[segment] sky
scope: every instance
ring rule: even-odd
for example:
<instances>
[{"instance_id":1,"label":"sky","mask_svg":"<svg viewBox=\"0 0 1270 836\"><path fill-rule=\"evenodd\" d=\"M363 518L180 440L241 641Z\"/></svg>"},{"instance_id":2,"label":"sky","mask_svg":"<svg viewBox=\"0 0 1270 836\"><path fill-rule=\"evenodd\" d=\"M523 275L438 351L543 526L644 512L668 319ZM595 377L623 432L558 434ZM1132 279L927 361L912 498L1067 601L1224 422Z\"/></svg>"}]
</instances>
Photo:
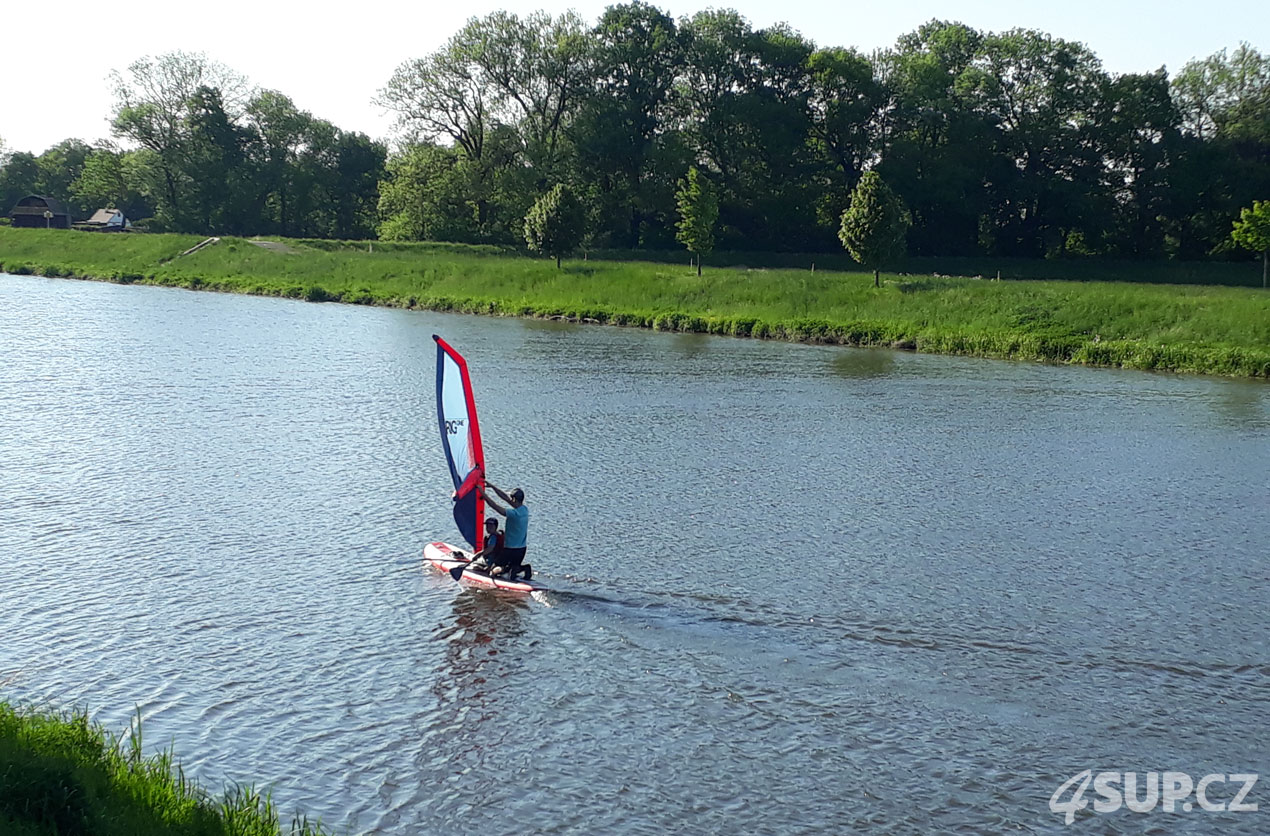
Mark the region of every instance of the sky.
<instances>
[{"instance_id":1,"label":"sky","mask_svg":"<svg viewBox=\"0 0 1270 836\"><path fill-rule=\"evenodd\" d=\"M55 6L9 1L0 12L6 72L0 83L0 140L8 150L39 153L69 137L92 143L108 137L113 102L109 80L110 70L124 71L136 59L177 50L202 53L247 77L253 85L287 94L297 106L342 128L390 141L393 117L371 102L399 65L435 51L469 19L502 10L522 15L542 9L555 15L572 8L592 25L612 2L557 2L553 0L441 3L430 0L375 0L364 6L334 2L302 4L233 0L198 5L154 0L133 0L108 7L97 0L67 0ZM1030 0L904 0L891 3L855 0L678 0L652 3L678 20L711 6L738 10L757 30L783 21L821 47L853 47L864 53L889 46L930 19L955 20L984 32L1026 28L1087 45L1113 74L1152 71L1164 66L1172 76L1187 62L1247 42L1264 54L1270 51L1270 3L1265 0L1208 0L1184 5L1176 0L1077 0L1041 3Z\"/></svg>"}]
</instances>

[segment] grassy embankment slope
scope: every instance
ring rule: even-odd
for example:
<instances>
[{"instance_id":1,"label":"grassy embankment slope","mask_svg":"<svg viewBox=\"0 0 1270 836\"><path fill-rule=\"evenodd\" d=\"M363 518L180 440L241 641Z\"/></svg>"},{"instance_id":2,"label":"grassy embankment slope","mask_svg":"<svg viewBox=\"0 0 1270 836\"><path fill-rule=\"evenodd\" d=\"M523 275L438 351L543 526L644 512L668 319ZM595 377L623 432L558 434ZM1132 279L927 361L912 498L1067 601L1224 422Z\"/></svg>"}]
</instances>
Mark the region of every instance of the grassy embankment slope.
<instances>
[{"instance_id":1,"label":"grassy embankment slope","mask_svg":"<svg viewBox=\"0 0 1270 836\"><path fill-rule=\"evenodd\" d=\"M878 290L866 272L709 268L700 279L687 266L639 261L570 261L559 271L551 260L526 258L494 248L439 244L376 245L291 240L298 253L271 252L231 237L183 258L171 258L202 239L191 235L114 235L0 228L0 270L343 302L515 316L556 316L660 329L869 346L893 346L928 352L1270 379L1270 294L1257 288L1072 281L990 281L973 278L888 275Z\"/></svg>"},{"instance_id":2,"label":"grassy embankment slope","mask_svg":"<svg viewBox=\"0 0 1270 836\"><path fill-rule=\"evenodd\" d=\"M325 831L299 817L284 828L269 798L243 786L227 791L221 799L214 798L185 777L169 752L143 758L140 730L135 726L125 742L89 722L83 713L63 714L16 709L0 701L0 832L9 836L225 836L318 836Z\"/></svg>"}]
</instances>

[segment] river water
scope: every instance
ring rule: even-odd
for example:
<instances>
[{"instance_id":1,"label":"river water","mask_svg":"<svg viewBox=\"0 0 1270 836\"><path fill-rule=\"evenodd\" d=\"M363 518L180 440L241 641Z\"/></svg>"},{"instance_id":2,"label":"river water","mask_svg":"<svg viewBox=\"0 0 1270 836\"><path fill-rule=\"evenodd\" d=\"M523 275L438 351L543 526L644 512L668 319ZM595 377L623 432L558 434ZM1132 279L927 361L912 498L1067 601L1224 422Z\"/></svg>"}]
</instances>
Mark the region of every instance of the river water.
<instances>
[{"instance_id":1,"label":"river water","mask_svg":"<svg viewBox=\"0 0 1270 836\"><path fill-rule=\"evenodd\" d=\"M0 698L89 710L116 731L139 708L150 748L173 746L188 771L214 791L233 781L269 787L283 811L301 810L344 833L767 833L1268 832L1267 812L1095 810L1093 785L1067 828L1060 785L1083 770L1135 772L1142 800L1155 772L1269 774L1270 386L1242 381L1057 367L358 307L0 275ZM532 516L529 559L551 591L531 600L466 589L421 563L426 541L455 538L435 421L433 332L446 336L470 361L492 481L525 489ZM1234 801L1240 782L1210 783L1208 805ZM1243 802L1270 803L1268 777Z\"/></svg>"}]
</instances>

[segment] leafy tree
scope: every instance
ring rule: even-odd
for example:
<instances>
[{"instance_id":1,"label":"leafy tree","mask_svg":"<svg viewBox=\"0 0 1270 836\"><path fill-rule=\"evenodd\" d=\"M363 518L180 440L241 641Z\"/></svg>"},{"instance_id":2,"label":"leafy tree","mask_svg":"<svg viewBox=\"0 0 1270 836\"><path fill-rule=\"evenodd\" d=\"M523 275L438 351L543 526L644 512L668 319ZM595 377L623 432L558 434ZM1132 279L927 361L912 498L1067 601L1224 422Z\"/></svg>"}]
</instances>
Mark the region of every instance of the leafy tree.
<instances>
[{"instance_id":1,"label":"leafy tree","mask_svg":"<svg viewBox=\"0 0 1270 836\"><path fill-rule=\"evenodd\" d=\"M804 247L815 238L815 184L812 174L817 160L811 137L809 61L815 46L783 24L756 32L737 11L708 9L683 22L684 60L676 90L676 120L695 159L709 166L715 177L724 229L735 229L741 247L787 249Z\"/></svg>"},{"instance_id":2,"label":"leafy tree","mask_svg":"<svg viewBox=\"0 0 1270 836\"><path fill-rule=\"evenodd\" d=\"M487 136L482 158L474 159L458 146L426 142L408 144L387 160L386 174L380 184L379 234L389 240L435 240L513 244L523 242L525 216L534 201L534 173L525 166L512 164L520 154L520 141L513 130L499 126Z\"/></svg>"},{"instance_id":3,"label":"leafy tree","mask_svg":"<svg viewBox=\"0 0 1270 836\"><path fill-rule=\"evenodd\" d=\"M540 11L522 18L507 12L496 12L483 19L471 20L460 33L481 70L494 84L501 107L502 123L518 127L529 163L544 177L554 176L560 159L560 145L568 119L590 81L589 44L582 19L571 10L555 18Z\"/></svg>"},{"instance_id":4,"label":"leafy tree","mask_svg":"<svg viewBox=\"0 0 1270 836\"><path fill-rule=\"evenodd\" d=\"M694 166L689 168L686 181L681 181L676 197L680 220L677 225L677 239L696 257L697 275L701 276L702 266L701 257L712 252L715 241L714 230L718 219L719 211L717 192L711 181Z\"/></svg>"},{"instance_id":5,"label":"leafy tree","mask_svg":"<svg viewBox=\"0 0 1270 836\"><path fill-rule=\"evenodd\" d=\"M36 156L28 152L12 152L0 170L0 212L6 215L17 202L26 195L37 193L37 184L41 174Z\"/></svg>"},{"instance_id":6,"label":"leafy tree","mask_svg":"<svg viewBox=\"0 0 1270 836\"><path fill-rule=\"evenodd\" d=\"M1247 44L1189 64L1171 80L1163 71L1110 76L1086 47L1034 31L982 32L933 19L873 56L814 44L784 24L756 30L734 10L707 10L678 21L645 0L622 0L588 30L577 15L495 13L471 20L433 54L397 68L380 101L398 112L403 141L389 161L385 147L301 111L281 92L252 92L245 79L201 55L178 53L143 59L116 75L112 128L134 151L64 142L39 155L0 152L0 210L27 193L49 194L79 213L112 203L136 219L154 214L150 227L197 232L260 232L302 236L520 242L531 207L555 183L585 184L587 244L669 248L689 230L699 268L705 244L775 250L830 248L866 169L875 171L897 194L912 221L904 244L913 255L1092 255L1143 258L1229 258L1238 247L1230 231L1241 210L1270 194L1270 59ZM692 165L713 196L714 218L702 228L703 198L679 180ZM687 196L692 224L678 210Z\"/></svg>"},{"instance_id":7,"label":"leafy tree","mask_svg":"<svg viewBox=\"0 0 1270 836\"><path fill-rule=\"evenodd\" d=\"M667 150L674 151L679 136L667 129L675 74L682 61L681 38L673 19L656 8L639 1L608 7L590 34L594 42L591 89L585 94L566 132L573 146L579 181L594 184L592 205L598 214L595 233L633 248L644 241L659 218L673 213L674 179L663 165Z\"/></svg>"},{"instance_id":8,"label":"leafy tree","mask_svg":"<svg viewBox=\"0 0 1270 836\"><path fill-rule=\"evenodd\" d=\"M323 238L330 237L334 226L332 208L329 202L331 171L338 163L338 128L330 122L315 118L307 126L301 149L298 154L295 169L295 200L292 212L297 233L301 235Z\"/></svg>"},{"instance_id":9,"label":"leafy tree","mask_svg":"<svg viewBox=\"0 0 1270 836\"><path fill-rule=\"evenodd\" d=\"M253 95L246 108L247 123L260 139L254 146L258 158L255 162L258 181L255 188L263 197L265 203L264 212L268 229L284 236L295 234L295 214L294 210L298 161L310 128L314 120L310 113L298 110L290 98L276 91L266 90Z\"/></svg>"},{"instance_id":10,"label":"leafy tree","mask_svg":"<svg viewBox=\"0 0 1270 836\"><path fill-rule=\"evenodd\" d=\"M717 195L719 244L772 249L827 248L864 170L876 170L901 198L912 219L906 245L913 254L1056 256L1074 253L1136 257L1206 257L1230 250L1229 222L1270 184L1270 85L1266 59L1247 45L1196 64L1171 83L1162 72L1109 76L1087 47L1029 29L992 33L937 19L900 38L895 49L866 58L845 49L819 48L783 24L757 31L735 10L706 10L677 22L644 0L611 6L584 38L576 18L498 13L470 21L439 52L398 69L383 97L401 115L406 137L453 145L453 163L434 155L427 185L416 166L397 169L384 234L503 241L520 239L524 216L538 194L555 182L586 183L597 244L666 245L677 230L677 180L692 163L709 170ZM475 233L459 231L470 217L475 217ZM410 217L405 208L433 207Z\"/></svg>"},{"instance_id":11,"label":"leafy tree","mask_svg":"<svg viewBox=\"0 0 1270 836\"><path fill-rule=\"evenodd\" d=\"M1243 209L1239 220L1234 222L1231 237L1238 244L1248 250L1261 253L1263 262L1263 288L1267 287L1267 271L1270 260L1270 201L1255 201L1252 207Z\"/></svg>"},{"instance_id":12,"label":"leafy tree","mask_svg":"<svg viewBox=\"0 0 1270 836\"><path fill-rule=\"evenodd\" d=\"M1266 122L1267 109L1270 105L1270 56L1263 56L1248 43L1242 43L1230 57L1224 49L1204 59L1188 62L1172 81L1172 93L1187 131L1203 140L1218 136L1265 135L1270 129Z\"/></svg>"},{"instance_id":13,"label":"leafy tree","mask_svg":"<svg viewBox=\"0 0 1270 836\"><path fill-rule=\"evenodd\" d=\"M810 135L814 146L827 164L837 191L849 191L856 184L870 155L874 151L876 118L882 105L883 89L875 78L873 65L864 57L852 50L836 48L817 50L806 60L810 90L809 104L811 114ZM840 215L840 211L832 214L835 219Z\"/></svg>"},{"instance_id":14,"label":"leafy tree","mask_svg":"<svg viewBox=\"0 0 1270 836\"><path fill-rule=\"evenodd\" d=\"M1069 230L1082 228L1086 197L1097 184L1102 170L1101 156L1087 139L1099 92L1106 78L1098 58L1082 44L1061 40L1033 30L1017 29L984 37L982 58L975 62L980 74L973 98L977 110L997 128L998 148L1003 157L1014 164L992 178L997 247L1001 254L1040 257L1060 252Z\"/></svg>"},{"instance_id":15,"label":"leafy tree","mask_svg":"<svg viewBox=\"0 0 1270 836\"><path fill-rule=\"evenodd\" d=\"M983 249L982 221L991 214L989 183L1006 185L1017 177L1017 169L1002 151L1002 138L996 120L985 115L979 101L985 81L982 65L985 35L962 24L935 20L900 38L895 50L876 56L874 69L887 95L873 132L882 157L877 169L905 200L914 221L909 244L916 255L976 255ZM846 199L858 181L858 176L840 192L839 200ZM832 218L838 226L845 203Z\"/></svg>"},{"instance_id":16,"label":"leafy tree","mask_svg":"<svg viewBox=\"0 0 1270 836\"><path fill-rule=\"evenodd\" d=\"M183 212L179 217L189 230L246 235L259 228L265 194L254 187L258 180L254 162L260 155L250 150L260 140L257 133L231 120L218 89L203 87L196 91L189 104L190 112L186 122L186 136L181 170L189 178Z\"/></svg>"},{"instance_id":17,"label":"leafy tree","mask_svg":"<svg viewBox=\"0 0 1270 836\"><path fill-rule=\"evenodd\" d=\"M337 133L335 164L327 179L327 198L334 215L333 236L342 239L362 239L373 237L377 218L377 207L379 199L378 185L384 176L387 148L361 132L341 131Z\"/></svg>"},{"instance_id":18,"label":"leafy tree","mask_svg":"<svg viewBox=\"0 0 1270 836\"><path fill-rule=\"evenodd\" d=\"M1105 81L1086 136L1102 153L1102 173L1100 185L1086 196L1083 214L1086 224L1080 231L1090 240L1102 235L1106 246L1098 249L1117 256L1137 258L1162 256L1165 250L1165 218L1176 203L1176 190L1170 179L1171 167L1181 150L1180 116L1171 97L1166 73L1162 68L1154 73L1126 74Z\"/></svg>"},{"instance_id":19,"label":"leafy tree","mask_svg":"<svg viewBox=\"0 0 1270 836\"><path fill-rule=\"evenodd\" d=\"M356 239L373 237L378 219L379 186L385 175L386 147L360 133L342 131L326 120L314 119L308 127L296 165L295 222L300 235L327 238Z\"/></svg>"},{"instance_id":20,"label":"leafy tree","mask_svg":"<svg viewBox=\"0 0 1270 836\"><path fill-rule=\"evenodd\" d=\"M121 210L131 221L149 217L153 212L153 204L146 195L147 183L145 159L154 152L142 150L124 152L110 146L96 148L86 161L82 173L71 185L70 191L82 205L93 208L115 208Z\"/></svg>"},{"instance_id":21,"label":"leafy tree","mask_svg":"<svg viewBox=\"0 0 1270 836\"><path fill-rule=\"evenodd\" d=\"M876 287L880 286L879 272L881 267L904 252L906 235L911 222L907 211L900 200L875 171L869 171L864 174L851 196L850 207L842 214L839 238L852 257L863 266L873 270Z\"/></svg>"},{"instance_id":22,"label":"leafy tree","mask_svg":"<svg viewBox=\"0 0 1270 836\"><path fill-rule=\"evenodd\" d=\"M39 185L41 192L53 195L68 195L70 183L79 176L87 160L95 149L78 139L66 139L51 147L38 157L37 162L41 171L41 181Z\"/></svg>"},{"instance_id":23,"label":"leafy tree","mask_svg":"<svg viewBox=\"0 0 1270 836\"><path fill-rule=\"evenodd\" d=\"M1173 209L1172 225L1185 246L1178 248L1189 258L1225 253L1232 245L1229 224L1242 208L1270 193L1270 57L1243 43L1229 55L1225 49L1203 60L1188 63L1172 81L1173 97L1182 116L1183 128L1191 140L1182 167L1183 181L1173 187L1181 205Z\"/></svg>"},{"instance_id":24,"label":"leafy tree","mask_svg":"<svg viewBox=\"0 0 1270 836\"><path fill-rule=\"evenodd\" d=\"M497 95L468 54L467 45L454 36L439 50L423 58L407 62L398 67L377 98L378 104L397 113L397 127L403 131L410 144L444 139L454 143L469 159L480 160L483 156L485 139L495 120L491 110Z\"/></svg>"},{"instance_id":25,"label":"leafy tree","mask_svg":"<svg viewBox=\"0 0 1270 836\"><path fill-rule=\"evenodd\" d=\"M498 124L517 130L526 159L544 176L551 173L559 160L560 143L567 121L589 80L588 49L582 21L573 11L554 19L540 11L523 19L512 13L499 11L482 18L473 18L439 50L425 58L400 65L378 98L381 104L398 113L398 125L413 139L435 140L446 136L454 141L474 160L483 159L485 141Z\"/></svg>"},{"instance_id":26,"label":"leafy tree","mask_svg":"<svg viewBox=\"0 0 1270 836\"><path fill-rule=\"evenodd\" d=\"M563 184L557 184L531 207L524 220L524 234L526 242L531 250L555 257L557 268L561 266L561 258L576 249L582 242L585 233L586 209L569 188Z\"/></svg>"},{"instance_id":27,"label":"leafy tree","mask_svg":"<svg viewBox=\"0 0 1270 836\"><path fill-rule=\"evenodd\" d=\"M471 243L480 240L474 203L470 202L472 162L455 148L427 143L408 147L387 161L385 178L380 184L379 214L381 219L378 231L380 239L396 241L437 240Z\"/></svg>"},{"instance_id":28,"label":"leafy tree","mask_svg":"<svg viewBox=\"0 0 1270 836\"><path fill-rule=\"evenodd\" d=\"M115 136L126 138L155 153L163 184L159 213L182 229L194 225L183 211L184 198L196 182L187 167L192 120L200 99L199 90L216 90L227 122L233 123L239 118L250 95L250 88L245 77L202 54L174 51L155 58L145 57L128 66L126 75L117 71L111 73L115 99L112 129Z\"/></svg>"}]
</instances>

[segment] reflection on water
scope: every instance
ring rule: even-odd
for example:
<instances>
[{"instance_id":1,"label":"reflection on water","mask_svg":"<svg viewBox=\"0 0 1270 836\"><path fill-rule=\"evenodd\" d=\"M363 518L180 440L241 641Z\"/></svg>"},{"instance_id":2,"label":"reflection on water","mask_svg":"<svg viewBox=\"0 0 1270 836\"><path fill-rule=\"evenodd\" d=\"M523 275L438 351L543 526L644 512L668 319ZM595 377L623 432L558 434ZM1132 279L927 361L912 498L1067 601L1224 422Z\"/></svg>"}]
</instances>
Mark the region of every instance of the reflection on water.
<instances>
[{"instance_id":1,"label":"reflection on water","mask_svg":"<svg viewBox=\"0 0 1270 836\"><path fill-rule=\"evenodd\" d=\"M530 606L528 597L503 595L496 592L470 590L453 598L453 633L446 642L445 663L436 682L435 691L442 700L450 693L468 712L480 712L467 720L480 723L512 708L496 704L497 692L491 693L487 687L490 678L500 676L500 655L516 653L526 633L522 620Z\"/></svg>"},{"instance_id":2,"label":"reflection on water","mask_svg":"<svg viewBox=\"0 0 1270 836\"><path fill-rule=\"evenodd\" d=\"M1216 416L1226 425L1233 428L1245 428L1270 429L1270 399L1266 395L1265 388L1270 388L1270 384L1263 384L1260 391L1258 386L1240 383L1218 388L1217 396L1210 400Z\"/></svg>"},{"instance_id":3,"label":"reflection on water","mask_svg":"<svg viewBox=\"0 0 1270 836\"><path fill-rule=\"evenodd\" d=\"M831 367L835 375L851 379L865 379L889 376L895 369L896 351L887 349L852 348L839 350L832 355Z\"/></svg>"},{"instance_id":4,"label":"reflection on water","mask_svg":"<svg viewBox=\"0 0 1270 836\"><path fill-rule=\"evenodd\" d=\"M529 600L487 591L464 589L453 597L451 622L437 635L444 644L443 658L430 676L438 707L431 725L440 727L441 737L431 743L435 752L444 752L444 768L449 774L488 779L483 790L492 792L497 784L488 765L490 749L506 736L508 725L520 719L514 691L506 687L507 679L512 676L527 640L524 619L529 613Z\"/></svg>"},{"instance_id":5,"label":"reflection on water","mask_svg":"<svg viewBox=\"0 0 1270 836\"><path fill-rule=\"evenodd\" d=\"M690 334L676 334L668 341L672 356L671 362L677 360L692 361L708 354L710 350L709 343L710 338L704 335Z\"/></svg>"},{"instance_id":6,"label":"reflection on water","mask_svg":"<svg viewBox=\"0 0 1270 836\"><path fill-rule=\"evenodd\" d=\"M140 704L155 745L173 744L194 777L215 788L232 779L269 786L283 811L298 807L352 833L1012 833L1062 830L1047 801L1060 782L1085 768L1269 773L1270 641L1266 622L1270 387L1259 384L491 318L466 317L0 276L0 697L88 706L117 728ZM493 481L524 485L533 514L530 560L554 591L534 600L467 588L421 564L422 543L455 537L434 421L435 332L469 358ZM1142 818L1085 811L1077 825L1100 832L1262 833L1257 816Z\"/></svg>"}]
</instances>

